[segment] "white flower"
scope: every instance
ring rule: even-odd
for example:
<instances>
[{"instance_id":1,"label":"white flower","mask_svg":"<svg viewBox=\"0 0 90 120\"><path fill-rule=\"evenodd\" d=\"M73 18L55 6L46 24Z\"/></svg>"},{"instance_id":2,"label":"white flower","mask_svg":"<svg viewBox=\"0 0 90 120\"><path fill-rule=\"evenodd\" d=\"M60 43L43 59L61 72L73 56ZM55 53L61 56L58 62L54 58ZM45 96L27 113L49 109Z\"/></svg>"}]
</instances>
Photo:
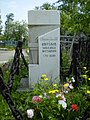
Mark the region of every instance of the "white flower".
<instances>
[{"instance_id":1,"label":"white flower","mask_svg":"<svg viewBox=\"0 0 90 120\"><path fill-rule=\"evenodd\" d=\"M27 116L28 118L32 118L34 115L34 110L32 109L28 109L27 112Z\"/></svg>"},{"instance_id":2,"label":"white flower","mask_svg":"<svg viewBox=\"0 0 90 120\"><path fill-rule=\"evenodd\" d=\"M68 90L66 90L65 92L67 95L68 91Z\"/></svg>"},{"instance_id":3,"label":"white flower","mask_svg":"<svg viewBox=\"0 0 90 120\"><path fill-rule=\"evenodd\" d=\"M41 98L43 98L43 96L41 95L38 96Z\"/></svg>"},{"instance_id":4,"label":"white flower","mask_svg":"<svg viewBox=\"0 0 90 120\"><path fill-rule=\"evenodd\" d=\"M61 100L58 100L58 104L62 105L63 108L66 109L67 105L65 101Z\"/></svg>"},{"instance_id":5,"label":"white flower","mask_svg":"<svg viewBox=\"0 0 90 120\"><path fill-rule=\"evenodd\" d=\"M44 93L44 97L48 96L47 95L47 93Z\"/></svg>"},{"instance_id":6,"label":"white flower","mask_svg":"<svg viewBox=\"0 0 90 120\"><path fill-rule=\"evenodd\" d=\"M71 78L73 83L74 81L75 83L75 78L74 77Z\"/></svg>"}]
</instances>

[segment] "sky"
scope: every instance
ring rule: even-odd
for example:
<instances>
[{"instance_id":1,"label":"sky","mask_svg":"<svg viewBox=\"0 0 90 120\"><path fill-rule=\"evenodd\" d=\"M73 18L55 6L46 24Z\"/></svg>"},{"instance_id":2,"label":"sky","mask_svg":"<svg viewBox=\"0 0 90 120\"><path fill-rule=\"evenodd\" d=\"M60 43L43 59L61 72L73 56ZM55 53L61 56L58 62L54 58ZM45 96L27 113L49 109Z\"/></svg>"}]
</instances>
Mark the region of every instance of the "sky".
<instances>
[{"instance_id":1,"label":"sky","mask_svg":"<svg viewBox=\"0 0 90 120\"><path fill-rule=\"evenodd\" d=\"M17 21L26 20L24 21L28 22L28 11L30 10L34 10L35 8L35 6L39 6L43 5L43 4L48 2L49 3L51 4L56 2L58 0L0 0L0 8L1 14L0 12L1 16L1 20L3 21L3 25L6 20L6 15L10 13L13 13L14 15L14 20Z\"/></svg>"}]
</instances>

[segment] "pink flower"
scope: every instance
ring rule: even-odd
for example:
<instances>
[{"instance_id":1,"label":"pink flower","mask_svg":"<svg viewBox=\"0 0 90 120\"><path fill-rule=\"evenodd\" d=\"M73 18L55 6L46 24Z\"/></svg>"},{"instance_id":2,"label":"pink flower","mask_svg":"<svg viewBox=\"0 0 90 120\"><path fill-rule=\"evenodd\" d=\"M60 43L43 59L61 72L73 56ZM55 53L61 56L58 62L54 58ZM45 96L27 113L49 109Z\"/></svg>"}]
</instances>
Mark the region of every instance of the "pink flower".
<instances>
[{"instance_id":1,"label":"pink flower","mask_svg":"<svg viewBox=\"0 0 90 120\"><path fill-rule=\"evenodd\" d=\"M36 103L41 103L41 98L37 96L33 96L32 101Z\"/></svg>"},{"instance_id":2,"label":"pink flower","mask_svg":"<svg viewBox=\"0 0 90 120\"><path fill-rule=\"evenodd\" d=\"M63 101L66 101L66 99L63 94L61 97Z\"/></svg>"},{"instance_id":3,"label":"pink flower","mask_svg":"<svg viewBox=\"0 0 90 120\"><path fill-rule=\"evenodd\" d=\"M69 83L69 88L72 89L74 88L71 83L70 85Z\"/></svg>"},{"instance_id":4,"label":"pink flower","mask_svg":"<svg viewBox=\"0 0 90 120\"><path fill-rule=\"evenodd\" d=\"M78 111L78 106L76 104L72 104L71 106L71 110L76 111Z\"/></svg>"}]
</instances>

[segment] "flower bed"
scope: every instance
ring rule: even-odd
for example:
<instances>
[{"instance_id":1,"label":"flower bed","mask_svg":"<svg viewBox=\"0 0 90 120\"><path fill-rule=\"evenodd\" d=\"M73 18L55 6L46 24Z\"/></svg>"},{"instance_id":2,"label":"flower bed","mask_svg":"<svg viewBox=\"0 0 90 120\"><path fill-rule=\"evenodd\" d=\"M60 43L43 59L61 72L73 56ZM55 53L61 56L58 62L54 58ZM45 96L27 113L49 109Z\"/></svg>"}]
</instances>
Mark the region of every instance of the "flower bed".
<instances>
[{"instance_id":1,"label":"flower bed","mask_svg":"<svg viewBox=\"0 0 90 120\"><path fill-rule=\"evenodd\" d=\"M19 92L20 93L15 92L16 86L17 86L15 82L14 84L15 84L13 89L12 92L12 96L17 106L17 107L22 113L24 117L24 120L30 120L28 119L37 120L78 120L82 117L85 110L90 103L88 102L90 101L86 101L86 97L82 95L85 93L88 95L90 95L90 87L88 83L89 83L90 79L86 74L83 75L82 76L85 82L83 83L85 84L80 83L78 87L76 88L73 87L74 81L75 83L74 77L68 78L66 82L63 84L57 84L60 82L57 80L53 83L51 83L51 79L50 81L45 73L41 77L40 81L34 87L33 91L29 92L23 92L25 93ZM6 119L7 120L14 120L14 119L10 110L7 104L3 99L1 95L0 97L0 103L1 107L0 112L0 119L2 120ZM21 76L16 76L17 82L20 77ZM8 72L6 72L7 77L8 76ZM86 71L84 72L86 73Z\"/></svg>"},{"instance_id":2,"label":"flower bed","mask_svg":"<svg viewBox=\"0 0 90 120\"><path fill-rule=\"evenodd\" d=\"M83 96L83 92L87 92L85 93L90 94L90 91L85 88L87 88L85 84L84 85L80 85L77 89L74 89L73 84L75 81L73 77L68 82L63 85L55 83L53 84L51 84L47 78L47 76L43 75L43 77L41 77L41 79L38 84L34 86L34 89L32 93L33 94L32 98L30 95L27 99L28 99L27 105L28 103L27 116L29 118L34 120L38 119L36 120L78 120L82 117L86 107L89 105L89 102L87 101L85 96ZM30 110L29 114L28 111L28 110Z\"/></svg>"}]
</instances>

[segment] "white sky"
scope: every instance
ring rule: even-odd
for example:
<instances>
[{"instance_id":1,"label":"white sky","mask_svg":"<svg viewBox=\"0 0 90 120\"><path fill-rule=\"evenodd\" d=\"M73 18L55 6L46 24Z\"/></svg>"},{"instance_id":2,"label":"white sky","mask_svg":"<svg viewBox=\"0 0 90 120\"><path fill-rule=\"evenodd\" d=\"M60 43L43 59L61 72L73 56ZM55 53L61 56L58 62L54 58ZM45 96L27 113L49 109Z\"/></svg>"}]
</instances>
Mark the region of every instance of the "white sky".
<instances>
[{"instance_id":1,"label":"white sky","mask_svg":"<svg viewBox=\"0 0 90 120\"><path fill-rule=\"evenodd\" d=\"M6 15L10 13L13 13L14 15L14 20L20 20L18 21L25 20L26 20L27 23L28 15L28 10L32 10L36 7L34 6L40 6L47 2L51 4L56 2L57 1L59 0L0 0L0 8L1 12L0 15L1 13L1 18L3 22L3 25L6 20Z\"/></svg>"}]
</instances>

